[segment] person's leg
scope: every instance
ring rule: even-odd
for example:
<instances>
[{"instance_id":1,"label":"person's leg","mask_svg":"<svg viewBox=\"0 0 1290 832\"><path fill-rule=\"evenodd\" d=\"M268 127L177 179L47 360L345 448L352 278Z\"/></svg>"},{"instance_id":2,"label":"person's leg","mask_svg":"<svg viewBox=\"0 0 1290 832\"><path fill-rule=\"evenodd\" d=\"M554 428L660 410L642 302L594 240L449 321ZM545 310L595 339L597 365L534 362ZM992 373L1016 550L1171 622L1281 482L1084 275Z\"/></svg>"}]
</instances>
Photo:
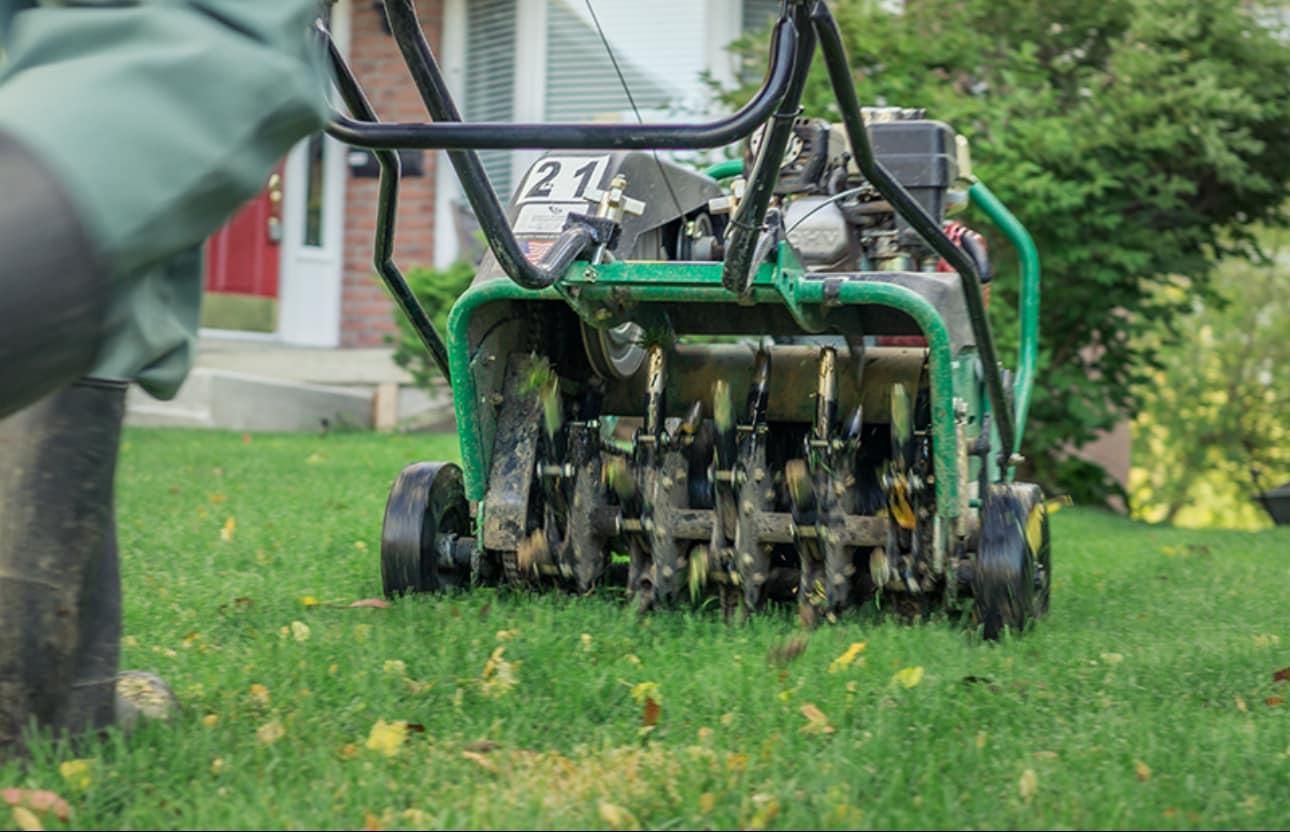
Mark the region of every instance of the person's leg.
<instances>
[{"instance_id":1,"label":"person's leg","mask_svg":"<svg viewBox=\"0 0 1290 832\"><path fill-rule=\"evenodd\" d=\"M106 726L112 719L120 619L120 597L113 513L113 484L126 384L87 380L67 386L0 422L0 756L21 745L22 733L31 725L57 731Z\"/></svg>"},{"instance_id":2,"label":"person's leg","mask_svg":"<svg viewBox=\"0 0 1290 832\"><path fill-rule=\"evenodd\" d=\"M6 32L0 82L0 146L16 161L0 167L0 414L11 412L93 368L84 353L111 353L114 366L150 367L183 346L183 337L160 344L155 333L174 321L139 320L137 308L162 309L176 292L151 276L175 256L198 245L255 192L294 143L321 127L326 109L319 48L308 29L319 8L316 0L156 2L68 5L46 4L14 14ZM25 200L12 199L32 159L71 207L46 213L77 221L85 246L68 245L74 234L31 213ZM171 360L170 376L149 388L173 392L186 368ZM104 330L104 312L126 328ZM44 362L40 374L27 369Z\"/></svg>"}]
</instances>

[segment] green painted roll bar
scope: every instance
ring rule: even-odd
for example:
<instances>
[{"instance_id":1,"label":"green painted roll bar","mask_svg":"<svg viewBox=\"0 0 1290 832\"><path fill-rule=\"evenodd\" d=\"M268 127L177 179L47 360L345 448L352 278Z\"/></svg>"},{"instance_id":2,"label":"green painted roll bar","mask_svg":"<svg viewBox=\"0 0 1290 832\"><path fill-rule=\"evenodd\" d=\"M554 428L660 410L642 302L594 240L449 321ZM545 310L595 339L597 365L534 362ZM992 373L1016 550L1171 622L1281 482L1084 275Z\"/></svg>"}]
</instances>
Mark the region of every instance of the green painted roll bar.
<instances>
[{"instance_id":1,"label":"green painted roll bar","mask_svg":"<svg viewBox=\"0 0 1290 832\"><path fill-rule=\"evenodd\" d=\"M1029 408L1038 355L1040 292L1040 263L1037 249L1028 231L983 182L974 179L968 192L970 201L982 210L1008 238L1018 253L1021 276L1019 295L1019 310L1020 326L1018 364L1014 384L1015 430L1014 453L1019 453Z\"/></svg>"}]
</instances>

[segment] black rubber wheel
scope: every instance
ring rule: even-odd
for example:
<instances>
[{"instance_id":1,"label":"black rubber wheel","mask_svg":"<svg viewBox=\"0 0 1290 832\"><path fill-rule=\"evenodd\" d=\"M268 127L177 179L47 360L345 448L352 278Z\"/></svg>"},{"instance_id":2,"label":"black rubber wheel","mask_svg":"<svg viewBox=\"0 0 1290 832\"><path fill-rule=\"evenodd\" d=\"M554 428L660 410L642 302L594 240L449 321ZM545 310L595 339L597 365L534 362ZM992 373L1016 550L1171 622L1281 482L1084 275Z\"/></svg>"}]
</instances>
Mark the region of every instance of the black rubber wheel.
<instances>
[{"instance_id":1,"label":"black rubber wheel","mask_svg":"<svg viewBox=\"0 0 1290 832\"><path fill-rule=\"evenodd\" d=\"M1006 628L1021 633L1030 621L1047 613L1051 586L1051 548L1047 515L1041 490L1034 484L993 484L982 518L980 542L972 579L977 621L983 626L983 637L988 640L997 640Z\"/></svg>"},{"instance_id":2,"label":"black rubber wheel","mask_svg":"<svg viewBox=\"0 0 1290 832\"><path fill-rule=\"evenodd\" d=\"M391 490L384 515L381 544L381 571L384 594L389 598L409 592L437 592L449 588L469 585L469 571L441 564L441 551L449 550L454 539L470 534L469 504L465 496L461 469L456 464L439 462L420 462L402 469Z\"/></svg>"}]
</instances>

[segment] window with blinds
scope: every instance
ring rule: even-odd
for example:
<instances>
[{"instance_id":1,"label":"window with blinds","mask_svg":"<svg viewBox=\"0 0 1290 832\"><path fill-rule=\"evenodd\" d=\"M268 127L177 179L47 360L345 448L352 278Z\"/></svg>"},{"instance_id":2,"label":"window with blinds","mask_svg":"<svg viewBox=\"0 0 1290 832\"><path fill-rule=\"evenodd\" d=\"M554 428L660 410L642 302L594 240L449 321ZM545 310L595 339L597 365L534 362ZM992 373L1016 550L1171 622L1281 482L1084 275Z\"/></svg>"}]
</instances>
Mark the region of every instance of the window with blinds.
<instances>
[{"instance_id":1,"label":"window with blinds","mask_svg":"<svg viewBox=\"0 0 1290 832\"><path fill-rule=\"evenodd\" d=\"M516 0L469 0L467 5L466 36L465 118L470 121L512 121L514 112L516 33ZM479 154L495 190L504 202L509 199L513 185L510 151L485 151Z\"/></svg>"},{"instance_id":2,"label":"window with blinds","mask_svg":"<svg viewBox=\"0 0 1290 832\"><path fill-rule=\"evenodd\" d=\"M599 10L606 35L637 107L652 121L666 114L687 93L688 74L696 78L702 61L702 45L693 32L693 49L686 41L686 33L678 33L677 20L684 20L684 9L692 0L659 0L651 12L606 6ZM548 121L636 120L631 105L598 32L580 2L575 8L568 0L549 0L547 7L546 76L545 116Z\"/></svg>"}]
</instances>

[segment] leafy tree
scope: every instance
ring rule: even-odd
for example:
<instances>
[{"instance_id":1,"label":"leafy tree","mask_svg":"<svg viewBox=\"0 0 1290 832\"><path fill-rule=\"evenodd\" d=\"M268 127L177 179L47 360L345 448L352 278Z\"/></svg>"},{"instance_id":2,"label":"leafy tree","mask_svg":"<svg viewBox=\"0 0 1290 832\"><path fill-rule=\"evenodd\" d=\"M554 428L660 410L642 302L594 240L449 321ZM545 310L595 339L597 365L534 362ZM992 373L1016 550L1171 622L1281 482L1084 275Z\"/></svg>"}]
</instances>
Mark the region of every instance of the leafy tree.
<instances>
[{"instance_id":1,"label":"leafy tree","mask_svg":"<svg viewBox=\"0 0 1290 832\"><path fill-rule=\"evenodd\" d=\"M1139 467L1134 471L1135 510L1146 519L1200 525L1255 525L1269 521L1251 502L1252 494L1290 480L1290 235L1282 234L1270 240L1268 262L1226 261L1217 268L1214 300L1192 299L1193 311L1178 320L1184 336L1175 348L1162 352L1162 365L1143 392L1144 406L1133 429ZM1175 286L1163 291L1182 293L1184 288Z\"/></svg>"},{"instance_id":2,"label":"leafy tree","mask_svg":"<svg viewBox=\"0 0 1290 832\"><path fill-rule=\"evenodd\" d=\"M1211 269L1219 257L1253 252L1252 223L1282 224L1290 175L1290 47L1251 15L1241 0L1050 0L910 0L898 15L871 0L840 0L832 4L844 36L862 102L922 107L970 138L976 171L1026 224L1040 249L1044 271L1040 373L1025 442L1031 476L1082 501L1105 497L1112 486L1101 470L1063 454L1062 447L1082 445L1133 412L1171 340L1140 336L1163 331L1172 338L1195 298L1212 299ZM990 246L999 267L990 308L999 345L1015 344L1016 272L1006 240L994 236ZM837 117L821 60L817 60L804 102L810 114ZM765 35L744 37L732 47L752 66L764 60ZM1186 277L1186 293L1157 291L1181 275ZM730 102L746 100L747 88L730 93ZM973 221L984 233L992 233L985 217Z\"/></svg>"}]
</instances>

